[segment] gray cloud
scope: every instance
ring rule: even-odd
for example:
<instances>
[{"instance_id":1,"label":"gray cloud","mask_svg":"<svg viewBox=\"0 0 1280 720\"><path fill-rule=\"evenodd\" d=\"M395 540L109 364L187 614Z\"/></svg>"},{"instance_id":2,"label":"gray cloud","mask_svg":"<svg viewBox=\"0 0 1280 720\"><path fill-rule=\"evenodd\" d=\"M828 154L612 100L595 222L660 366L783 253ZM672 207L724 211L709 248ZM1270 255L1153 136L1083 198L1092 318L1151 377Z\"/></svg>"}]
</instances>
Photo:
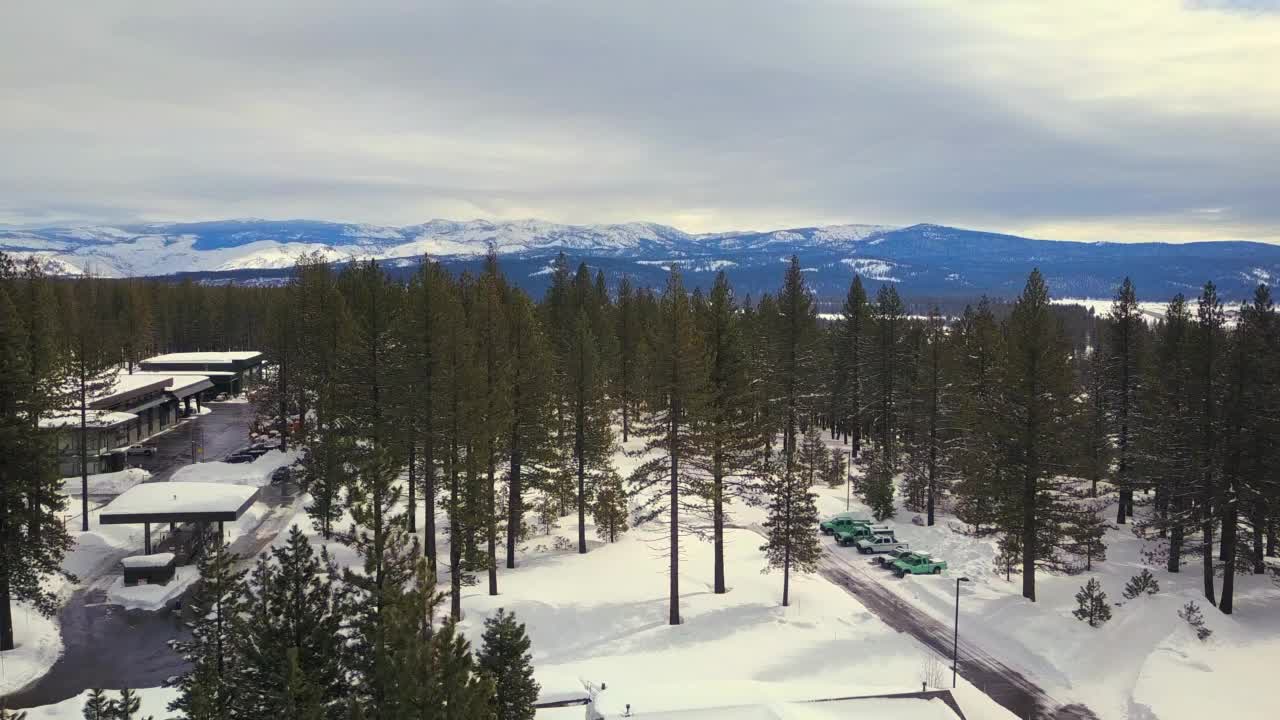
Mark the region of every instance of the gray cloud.
<instances>
[{"instance_id":1,"label":"gray cloud","mask_svg":"<svg viewBox=\"0 0 1280 720\"><path fill-rule=\"evenodd\" d=\"M1054 236L1120 239L1279 238L1280 88L1268 68L1280 62L1272 14L1193 12L1176 1L1142 0L1132 14L1028 10L1029 3L946 4L729 1L690 3L504 2L150 3L26 3L0 25L0 88L9 101L0 118L0 220L47 218L295 216L409 224L433 217L538 217L575 222L647 219L699 230L838 222L941 222Z\"/></svg>"}]
</instances>

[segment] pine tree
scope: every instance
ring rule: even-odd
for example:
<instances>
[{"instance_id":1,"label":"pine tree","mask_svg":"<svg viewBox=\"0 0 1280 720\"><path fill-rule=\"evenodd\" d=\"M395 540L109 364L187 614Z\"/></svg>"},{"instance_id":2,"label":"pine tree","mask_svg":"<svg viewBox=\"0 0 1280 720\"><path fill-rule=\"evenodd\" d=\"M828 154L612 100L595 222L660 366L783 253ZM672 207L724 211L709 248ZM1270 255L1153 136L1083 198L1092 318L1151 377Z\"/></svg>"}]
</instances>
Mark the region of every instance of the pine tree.
<instances>
[{"instance_id":1,"label":"pine tree","mask_svg":"<svg viewBox=\"0 0 1280 720\"><path fill-rule=\"evenodd\" d=\"M1006 353L1002 369L1004 389L992 419L1005 423L1000 434L1005 460L1000 468L1002 491L997 492L1002 510L998 521L1004 534L1018 533L1022 536L1017 546L1021 554L1024 598L1035 601L1035 571L1038 564L1053 567L1063 566L1059 557L1064 516L1070 517L1070 510L1054 487L1054 479L1064 465L1074 403L1069 348L1064 340L1061 325L1050 312L1048 291L1038 270L1033 272L1008 321Z\"/></svg>"},{"instance_id":2,"label":"pine tree","mask_svg":"<svg viewBox=\"0 0 1280 720\"><path fill-rule=\"evenodd\" d=\"M435 581L424 559L417 557L405 582L390 588L383 599L385 607L385 647L376 682L387 690L379 702L371 705L365 698L353 701L349 717L408 718L447 718L459 720L489 720L494 717L492 706L494 685L480 670L466 640L458 632L452 619L437 626L437 616L444 597L435 590ZM413 558L417 553L410 552L405 559Z\"/></svg>"},{"instance_id":3,"label":"pine tree","mask_svg":"<svg viewBox=\"0 0 1280 720\"><path fill-rule=\"evenodd\" d=\"M871 508L873 517L879 521L891 518L897 513L894 499L893 472L886 451L878 443L864 453L866 472L860 488L860 493L865 503Z\"/></svg>"},{"instance_id":4,"label":"pine tree","mask_svg":"<svg viewBox=\"0 0 1280 720\"><path fill-rule=\"evenodd\" d=\"M587 312L583 309L578 315L565 369L566 386L570 404L570 416L573 434L572 462L576 480L575 496L578 524L578 553L586 553L586 513L597 484L612 471L610 456L613 442L605 393L607 375L599 355Z\"/></svg>"},{"instance_id":5,"label":"pine tree","mask_svg":"<svg viewBox=\"0 0 1280 720\"><path fill-rule=\"evenodd\" d=\"M906 387L900 376L904 367L909 364L904 339L904 309L895 288L883 284L872 308L873 333L866 351L867 367L865 379L874 396L871 412L877 448L875 468L876 476L868 478L880 494L888 493L888 499L881 497L879 507L882 512L891 508L895 478L899 470L899 453L900 409Z\"/></svg>"},{"instance_id":6,"label":"pine tree","mask_svg":"<svg viewBox=\"0 0 1280 720\"><path fill-rule=\"evenodd\" d=\"M1133 463L1131 446L1135 429L1139 426L1140 420L1136 415L1138 394L1142 375L1141 364L1144 324L1137 303L1135 289L1127 276L1118 292L1110 313L1108 327L1107 367L1108 403L1110 425L1116 440L1116 464L1115 483L1119 491L1116 522L1123 525L1133 514Z\"/></svg>"},{"instance_id":7,"label":"pine tree","mask_svg":"<svg viewBox=\"0 0 1280 720\"><path fill-rule=\"evenodd\" d=\"M96 397L110 392L116 381L116 358L112 346L112 326L101 314L101 281L94 278L85 278L74 286L74 305L69 307L68 368L74 385L75 405L80 417L78 441L79 461L81 480L81 531L89 531L88 485L89 465L88 431L92 400Z\"/></svg>"},{"instance_id":8,"label":"pine tree","mask_svg":"<svg viewBox=\"0 0 1280 720\"><path fill-rule=\"evenodd\" d=\"M1106 595L1096 578L1092 578L1074 595L1079 607L1071 613L1078 619L1086 622L1092 627L1098 627L1108 621L1111 617L1111 609L1106 600Z\"/></svg>"},{"instance_id":9,"label":"pine tree","mask_svg":"<svg viewBox=\"0 0 1280 720\"><path fill-rule=\"evenodd\" d=\"M1196 514L1200 525L1204 594L1210 605L1216 605L1214 576L1213 539L1218 518L1217 511L1221 506L1220 492L1221 418L1224 331L1225 317L1214 283L1206 283L1198 301L1196 327L1193 336L1193 401L1191 412L1198 422L1199 428L1195 454L1199 469L1197 483Z\"/></svg>"},{"instance_id":10,"label":"pine tree","mask_svg":"<svg viewBox=\"0 0 1280 720\"><path fill-rule=\"evenodd\" d=\"M347 687L344 676L342 629L344 613L335 579L339 573L325 550L317 555L300 529L293 526L285 543L272 548L270 559L264 554L248 577L243 613L234 620L234 631L239 667L236 683L235 709L241 717L302 717L314 711L333 720L341 718Z\"/></svg>"},{"instance_id":11,"label":"pine tree","mask_svg":"<svg viewBox=\"0 0 1280 720\"><path fill-rule=\"evenodd\" d=\"M793 569L798 572L814 572L822 555L821 547L813 530L819 521L814 494L801 476L802 468L788 469L777 463L765 477L764 492L768 498L767 517L764 523L767 541L760 549L765 553L767 567L783 569L783 606L789 606L790 575Z\"/></svg>"},{"instance_id":12,"label":"pine tree","mask_svg":"<svg viewBox=\"0 0 1280 720\"><path fill-rule=\"evenodd\" d=\"M1127 600L1132 600L1144 594L1153 595L1159 592L1159 583L1148 569L1144 568L1140 574L1132 577L1126 584L1122 594Z\"/></svg>"},{"instance_id":13,"label":"pine tree","mask_svg":"<svg viewBox=\"0 0 1280 720\"><path fill-rule=\"evenodd\" d=\"M866 398L864 394L863 353L866 346L866 336L870 323L867 296L859 276L855 273L846 297L839 322L838 351L836 358L837 384L842 394L840 421L845 430L846 439L852 438L852 454L855 459L859 457L866 423Z\"/></svg>"},{"instance_id":14,"label":"pine tree","mask_svg":"<svg viewBox=\"0 0 1280 720\"><path fill-rule=\"evenodd\" d=\"M509 357L507 317L503 304L505 285L498 271L496 254L491 251L485 262L486 270L475 287L476 294L472 322L483 379L483 399L480 405L478 447L484 463L485 475L484 508L476 510L484 515L483 530L487 545L485 556L488 575L488 590L490 595L498 595L497 572L497 541L499 518L497 507L498 490L497 481L499 454L511 424L511 371Z\"/></svg>"},{"instance_id":15,"label":"pine tree","mask_svg":"<svg viewBox=\"0 0 1280 720\"><path fill-rule=\"evenodd\" d=\"M638 305L630 278L624 275L619 282L617 307L616 340L618 351L618 361L614 389L622 415L622 439L625 444L629 439L631 418L634 413L635 398L640 394L637 386L644 364L643 336L640 322Z\"/></svg>"},{"instance_id":16,"label":"pine tree","mask_svg":"<svg viewBox=\"0 0 1280 720\"><path fill-rule=\"evenodd\" d=\"M69 577L61 568L62 558L72 544L57 513L63 508L61 497L57 494L56 461L50 447L51 435L34 422L45 407L45 398L40 395L44 379L33 375L40 365L32 362L30 337L11 298L11 280L7 273L0 276L0 456L6 459L0 463L0 652L15 649L15 640L11 604L15 600L28 602L40 613L51 617L57 609L56 597L44 581L54 573Z\"/></svg>"},{"instance_id":17,"label":"pine tree","mask_svg":"<svg viewBox=\"0 0 1280 720\"><path fill-rule=\"evenodd\" d=\"M1005 355L1004 341L988 300L984 297L976 307L967 307L950 334L951 355L956 361L948 423L955 435L949 452L948 465L954 479L952 486L957 517L969 526L974 534L983 535L998 532L1004 497L997 470L1001 453L999 429L991 420L992 414L998 411L1001 397L1000 370Z\"/></svg>"},{"instance_id":18,"label":"pine tree","mask_svg":"<svg viewBox=\"0 0 1280 720\"><path fill-rule=\"evenodd\" d=\"M192 635L190 640L176 645L177 649L191 665L176 684L180 694L167 706L171 712L178 712L190 720L210 720L230 717L238 671L234 637L234 621L242 606L244 572L235 570L236 557L221 541L205 554L199 562L200 580L188 605Z\"/></svg>"},{"instance_id":19,"label":"pine tree","mask_svg":"<svg viewBox=\"0 0 1280 720\"><path fill-rule=\"evenodd\" d=\"M647 403L651 412L637 432L646 438L645 452L654 456L634 470L629 480L639 498L639 522L651 520L665 513L668 517L670 570L669 624L680 625L679 602L679 538L682 531L680 512L685 502L681 494L696 488L697 479L686 462L697 455L701 445L694 433L693 420L701 416L704 399L705 370L703 363L704 353L689 300L678 271L673 267L661 300L660 318L653 345L652 364L649 371Z\"/></svg>"},{"instance_id":20,"label":"pine tree","mask_svg":"<svg viewBox=\"0 0 1280 720\"><path fill-rule=\"evenodd\" d=\"M621 477L614 471L599 483L593 505L593 519L598 537L611 543L616 541L619 535L629 529L629 501Z\"/></svg>"},{"instance_id":21,"label":"pine tree","mask_svg":"<svg viewBox=\"0 0 1280 720\"><path fill-rule=\"evenodd\" d=\"M135 715L140 711L141 699L132 689L125 688L120 691L120 699L109 701L109 707L110 717L114 720L134 720Z\"/></svg>"},{"instance_id":22,"label":"pine tree","mask_svg":"<svg viewBox=\"0 0 1280 720\"><path fill-rule=\"evenodd\" d=\"M377 717L383 706L393 702L398 693L396 671L396 634L404 629L397 626L402 620L394 615L396 604L402 600L405 589L414 579L418 564L425 565L416 542L412 542L404 526L398 523L390 525L382 544L364 543L355 546L363 561L362 573L347 569L342 576L346 590L341 610L344 627L350 628L345 644L347 666L361 681L349 690Z\"/></svg>"},{"instance_id":23,"label":"pine tree","mask_svg":"<svg viewBox=\"0 0 1280 720\"><path fill-rule=\"evenodd\" d=\"M532 656L529 651L531 643L526 633L524 624L516 621L515 615L499 608L493 616L485 620L485 629L483 635L483 645L478 658L478 665L494 684L493 708L497 717L512 720L533 720L535 713L534 704L537 700L540 687L533 676Z\"/></svg>"},{"instance_id":24,"label":"pine tree","mask_svg":"<svg viewBox=\"0 0 1280 720\"><path fill-rule=\"evenodd\" d=\"M1178 616L1189 624L1195 631L1199 640L1205 641L1212 635L1212 631L1206 627L1201 609L1193 602L1188 602L1182 609L1178 611Z\"/></svg>"},{"instance_id":25,"label":"pine tree","mask_svg":"<svg viewBox=\"0 0 1280 720\"><path fill-rule=\"evenodd\" d=\"M728 505L735 499L752 497L756 452L763 443L753 415L753 402L749 366L742 325L731 286L722 271L717 276L708 300L698 305L698 323L705 342L706 397L705 416L698 436L700 448L688 461L701 480L695 494L708 503L712 530L713 556L713 593L726 593L724 559L724 529L729 516Z\"/></svg>"},{"instance_id":26,"label":"pine tree","mask_svg":"<svg viewBox=\"0 0 1280 720\"><path fill-rule=\"evenodd\" d=\"M777 314L774 323L773 371L774 379L771 385L776 394L774 403L779 406L777 414L781 421L782 436L782 451L787 470L792 469L795 463L800 419L809 413L808 401L812 382L816 336L816 316L810 291L805 281L798 258L792 255L777 301Z\"/></svg>"},{"instance_id":27,"label":"pine tree","mask_svg":"<svg viewBox=\"0 0 1280 720\"><path fill-rule=\"evenodd\" d=\"M810 424L801 443L796 461L796 468L806 487L811 487L820 480L829 462L829 455L820 431L816 424Z\"/></svg>"},{"instance_id":28,"label":"pine tree","mask_svg":"<svg viewBox=\"0 0 1280 720\"><path fill-rule=\"evenodd\" d=\"M513 290L507 304L509 331L508 335L511 370L511 412L507 443L509 453L508 468L507 534L506 563L508 568L516 567L516 549L523 527L526 489L537 484L554 462L555 449L552 444L552 429L554 422L551 403L551 388L554 376L548 340L535 314L532 302L522 291Z\"/></svg>"},{"instance_id":29,"label":"pine tree","mask_svg":"<svg viewBox=\"0 0 1280 720\"><path fill-rule=\"evenodd\" d=\"M82 715L85 720L113 720L112 713L111 702L102 689L92 689L89 694L82 709Z\"/></svg>"}]
</instances>

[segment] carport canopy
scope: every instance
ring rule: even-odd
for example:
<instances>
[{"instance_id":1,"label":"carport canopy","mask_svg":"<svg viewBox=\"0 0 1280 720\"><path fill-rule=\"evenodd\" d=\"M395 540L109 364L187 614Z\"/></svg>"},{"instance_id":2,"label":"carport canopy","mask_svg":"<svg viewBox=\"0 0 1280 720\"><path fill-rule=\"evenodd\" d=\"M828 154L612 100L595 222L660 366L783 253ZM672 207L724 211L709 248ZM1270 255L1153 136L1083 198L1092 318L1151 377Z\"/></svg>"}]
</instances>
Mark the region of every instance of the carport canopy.
<instances>
[{"instance_id":1,"label":"carport canopy","mask_svg":"<svg viewBox=\"0 0 1280 720\"><path fill-rule=\"evenodd\" d=\"M249 486L202 482L160 482L138 484L117 497L100 512L99 523L104 525L117 524L144 524L145 552L150 555L150 524L156 523L201 522L221 522L238 520L256 500L259 488Z\"/></svg>"}]
</instances>

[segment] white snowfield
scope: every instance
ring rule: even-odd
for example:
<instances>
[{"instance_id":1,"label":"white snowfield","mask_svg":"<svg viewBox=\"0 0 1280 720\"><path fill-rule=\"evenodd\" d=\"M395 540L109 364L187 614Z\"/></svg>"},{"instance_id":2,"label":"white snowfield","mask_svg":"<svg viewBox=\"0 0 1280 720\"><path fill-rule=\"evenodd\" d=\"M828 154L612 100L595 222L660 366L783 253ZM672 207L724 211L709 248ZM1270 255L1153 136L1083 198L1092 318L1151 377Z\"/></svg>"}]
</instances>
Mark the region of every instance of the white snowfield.
<instances>
[{"instance_id":1,"label":"white snowfield","mask_svg":"<svg viewBox=\"0 0 1280 720\"><path fill-rule=\"evenodd\" d=\"M939 699L889 698L870 698L844 701L743 705L660 712L634 712L629 716L649 720L883 720L956 720L956 714ZM622 712L605 716L610 720L616 717L627 717ZM538 720L543 720L541 712Z\"/></svg>"},{"instance_id":2,"label":"white snowfield","mask_svg":"<svg viewBox=\"0 0 1280 720\"><path fill-rule=\"evenodd\" d=\"M128 468L117 472L88 475L88 492L89 496L100 495L117 495L142 482L151 477L151 472L140 468ZM78 476L63 478L63 492L70 496L79 497L82 493L83 487L82 478Z\"/></svg>"}]
</instances>

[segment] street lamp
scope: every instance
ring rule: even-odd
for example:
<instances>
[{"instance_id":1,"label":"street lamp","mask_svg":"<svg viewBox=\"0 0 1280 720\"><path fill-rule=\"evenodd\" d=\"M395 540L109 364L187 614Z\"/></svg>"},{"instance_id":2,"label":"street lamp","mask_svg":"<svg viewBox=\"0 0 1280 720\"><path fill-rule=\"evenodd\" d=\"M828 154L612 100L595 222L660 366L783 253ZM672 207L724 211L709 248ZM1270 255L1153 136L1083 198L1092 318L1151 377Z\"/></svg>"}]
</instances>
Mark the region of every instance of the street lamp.
<instances>
[{"instance_id":1,"label":"street lamp","mask_svg":"<svg viewBox=\"0 0 1280 720\"><path fill-rule=\"evenodd\" d=\"M955 617L953 641L953 689L956 688L957 679L958 655L958 628L959 606L959 597L960 583L971 581L966 577L960 577L956 579L955 610Z\"/></svg>"},{"instance_id":2,"label":"street lamp","mask_svg":"<svg viewBox=\"0 0 1280 720\"><path fill-rule=\"evenodd\" d=\"M847 468L846 479L846 511L850 511L851 499L851 488L852 472L854 461L854 455L851 449L850 458Z\"/></svg>"}]
</instances>

